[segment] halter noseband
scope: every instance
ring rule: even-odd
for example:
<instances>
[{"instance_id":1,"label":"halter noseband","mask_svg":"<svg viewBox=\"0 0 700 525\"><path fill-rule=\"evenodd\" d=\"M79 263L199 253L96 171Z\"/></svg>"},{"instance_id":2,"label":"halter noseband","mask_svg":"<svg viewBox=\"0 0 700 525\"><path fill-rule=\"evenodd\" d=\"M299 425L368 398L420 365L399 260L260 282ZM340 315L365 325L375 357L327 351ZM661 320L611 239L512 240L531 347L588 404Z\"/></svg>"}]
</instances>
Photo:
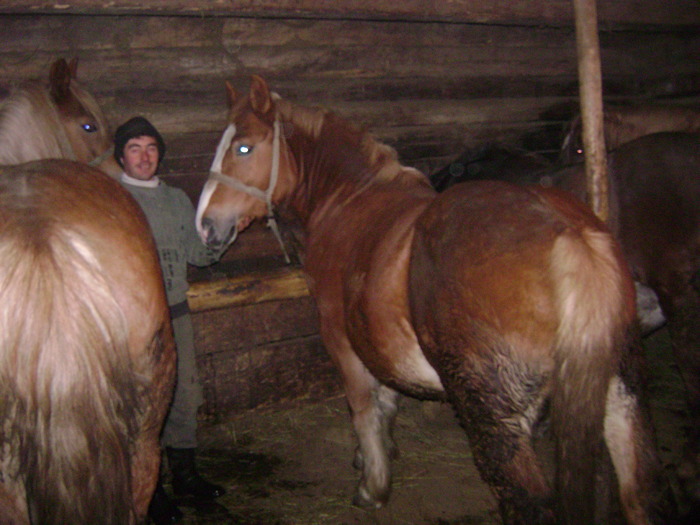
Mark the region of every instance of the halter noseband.
<instances>
[{"instance_id":1,"label":"halter noseband","mask_svg":"<svg viewBox=\"0 0 700 525\"><path fill-rule=\"evenodd\" d=\"M278 181L279 173L280 139L280 123L277 117L273 125L273 144L272 161L269 184L266 190L262 190L257 187L246 184L225 175L221 172L224 154L230 146L236 131L234 125L230 124L226 129L217 149L214 161L210 169L209 180L219 182L236 190L250 195L263 201L267 207L267 226L271 228L281 247L286 263L290 265L291 261L284 244L274 214L274 206L272 202L272 197Z\"/></svg>"}]
</instances>

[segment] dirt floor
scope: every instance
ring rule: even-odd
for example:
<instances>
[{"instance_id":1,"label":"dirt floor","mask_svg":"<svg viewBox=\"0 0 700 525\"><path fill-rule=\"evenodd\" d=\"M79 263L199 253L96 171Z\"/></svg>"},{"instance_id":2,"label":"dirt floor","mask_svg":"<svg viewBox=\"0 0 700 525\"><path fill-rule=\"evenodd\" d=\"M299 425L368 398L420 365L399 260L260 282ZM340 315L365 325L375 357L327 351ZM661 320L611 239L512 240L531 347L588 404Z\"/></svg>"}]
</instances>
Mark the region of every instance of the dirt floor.
<instances>
[{"instance_id":1,"label":"dirt floor","mask_svg":"<svg viewBox=\"0 0 700 525\"><path fill-rule=\"evenodd\" d=\"M383 509L367 511L351 506L351 500L359 475L351 466L355 443L344 399L338 398L322 403L271 412L257 412L220 424L203 426L201 433L200 470L210 479L224 485L229 493L213 504L197 507L181 501L187 524L297 525L350 524L385 525L484 525L500 523L494 499L476 472L464 432L459 426L450 407L439 403L421 403L407 398L403 400L394 435L402 456L394 462L393 491L389 505ZM670 350L666 331L659 331L646 344L652 371L651 395L661 454L668 470L671 474L679 456L686 413L676 367L668 358ZM539 446L543 455L547 456L550 444L543 439Z\"/></svg>"}]
</instances>

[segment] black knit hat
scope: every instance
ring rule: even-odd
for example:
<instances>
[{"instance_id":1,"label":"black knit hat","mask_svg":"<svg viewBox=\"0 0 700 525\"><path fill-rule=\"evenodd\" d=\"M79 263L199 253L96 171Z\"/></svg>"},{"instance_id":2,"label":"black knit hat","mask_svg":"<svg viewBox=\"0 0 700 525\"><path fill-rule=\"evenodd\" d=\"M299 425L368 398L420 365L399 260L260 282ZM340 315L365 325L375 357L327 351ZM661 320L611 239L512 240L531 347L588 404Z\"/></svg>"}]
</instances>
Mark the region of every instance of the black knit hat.
<instances>
[{"instance_id":1,"label":"black knit hat","mask_svg":"<svg viewBox=\"0 0 700 525\"><path fill-rule=\"evenodd\" d=\"M122 160L124 153L124 148L130 139L145 136L156 138L159 154L159 163L163 159L166 149L164 141L162 137L155 127L144 117L138 116L132 118L120 126L116 131L114 141L114 157L118 164L123 167Z\"/></svg>"}]
</instances>

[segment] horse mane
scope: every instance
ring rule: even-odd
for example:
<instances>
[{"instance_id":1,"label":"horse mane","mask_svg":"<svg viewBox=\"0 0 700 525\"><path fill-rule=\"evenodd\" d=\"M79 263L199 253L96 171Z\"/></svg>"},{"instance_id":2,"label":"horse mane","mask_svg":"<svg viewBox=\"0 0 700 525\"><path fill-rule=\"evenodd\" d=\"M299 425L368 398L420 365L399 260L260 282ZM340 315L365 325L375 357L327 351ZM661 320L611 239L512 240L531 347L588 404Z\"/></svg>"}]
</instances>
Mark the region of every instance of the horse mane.
<instances>
[{"instance_id":1,"label":"horse mane","mask_svg":"<svg viewBox=\"0 0 700 525\"><path fill-rule=\"evenodd\" d=\"M12 92L8 98L0 105L0 164L16 164L44 158L74 158L73 149L64 130L58 114L58 110L46 86L39 81L29 81ZM99 107L81 88L71 85L71 93L95 115L102 115Z\"/></svg>"},{"instance_id":2,"label":"horse mane","mask_svg":"<svg viewBox=\"0 0 700 525\"><path fill-rule=\"evenodd\" d=\"M276 99L276 106L282 121L298 128L317 144L326 145L334 157L333 162L336 166L344 166L343 176L355 177L359 183L400 181L407 184L428 184L427 179L419 170L402 165L394 148L381 142L365 129L357 126L334 112L321 108L298 106L284 99ZM358 159L357 151L362 152ZM287 135L294 136L293 132Z\"/></svg>"},{"instance_id":3,"label":"horse mane","mask_svg":"<svg viewBox=\"0 0 700 525\"><path fill-rule=\"evenodd\" d=\"M0 428L0 441L18 451L18 461L6 475L22 484L26 491L28 508L33 523L104 523L103 516L113 516L112 524L131 523L134 513L131 496L131 440L140 417L137 401L145 378L135 377L129 350L125 318L89 242L79 230L32 205L26 180L19 180L2 204L0 234L0 259L4 263L0 276L0 396L4 401L0 407L0 421L12 422Z\"/></svg>"}]
</instances>

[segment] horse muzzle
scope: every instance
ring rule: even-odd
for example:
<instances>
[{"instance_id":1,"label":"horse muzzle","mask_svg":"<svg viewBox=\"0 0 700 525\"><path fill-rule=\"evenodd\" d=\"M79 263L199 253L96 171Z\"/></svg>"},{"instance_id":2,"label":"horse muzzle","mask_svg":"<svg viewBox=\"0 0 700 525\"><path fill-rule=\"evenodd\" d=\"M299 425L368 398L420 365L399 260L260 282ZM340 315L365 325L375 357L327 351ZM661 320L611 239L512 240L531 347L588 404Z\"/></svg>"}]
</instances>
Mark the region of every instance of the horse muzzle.
<instances>
[{"instance_id":1,"label":"horse muzzle","mask_svg":"<svg viewBox=\"0 0 700 525\"><path fill-rule=\"evenodd\" d=\"M229 245L235 241L239 230L235 221L225 226L219 225L214 219L205 217L200 221L199 234L202 242L210 248L217 250Z\"/></svg>"}]
</instances>

